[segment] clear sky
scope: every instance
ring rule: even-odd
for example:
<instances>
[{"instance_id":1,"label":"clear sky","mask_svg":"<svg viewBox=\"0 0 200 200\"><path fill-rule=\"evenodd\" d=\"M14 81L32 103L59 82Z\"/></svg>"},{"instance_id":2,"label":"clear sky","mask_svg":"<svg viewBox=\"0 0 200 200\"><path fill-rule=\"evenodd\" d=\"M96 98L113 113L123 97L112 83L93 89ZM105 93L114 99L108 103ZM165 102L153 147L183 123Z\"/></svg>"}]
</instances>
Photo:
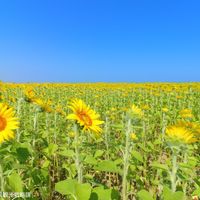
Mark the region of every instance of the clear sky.
<instances>
[{"instance_id":1,"label":"clear sky","mask_svg":"<svg viewBox=\"0 0 200 200\"><path fill-rule=\"evenodd\" d=\"M194 0L87 0L0 0L0 80L12 82L115 82L183 81L200 81L200 0Z\"/></svg>"}]
</instances>

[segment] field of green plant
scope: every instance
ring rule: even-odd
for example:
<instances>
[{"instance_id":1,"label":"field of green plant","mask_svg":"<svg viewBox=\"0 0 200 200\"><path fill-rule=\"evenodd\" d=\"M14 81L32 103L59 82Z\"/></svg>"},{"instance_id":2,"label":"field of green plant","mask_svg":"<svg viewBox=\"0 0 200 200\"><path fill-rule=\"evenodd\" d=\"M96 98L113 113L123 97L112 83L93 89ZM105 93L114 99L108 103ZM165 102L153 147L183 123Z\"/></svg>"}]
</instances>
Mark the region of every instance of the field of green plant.
<instances>
[{"instance_id":1,"label":"field of green plant","mask_svg":"<svg viewBox=\"0 0 200 200\"><path fill-rule=\"evenodd\" d=\"M0 83L0 199L6 199L77 200L190 200L198 200L200 195L200 94L200 83L152 83L138 84L124 83L108 84L104 83L86 84L40 84L36 83L28 84L22 84Z\"/></svg>"}]
</instances>

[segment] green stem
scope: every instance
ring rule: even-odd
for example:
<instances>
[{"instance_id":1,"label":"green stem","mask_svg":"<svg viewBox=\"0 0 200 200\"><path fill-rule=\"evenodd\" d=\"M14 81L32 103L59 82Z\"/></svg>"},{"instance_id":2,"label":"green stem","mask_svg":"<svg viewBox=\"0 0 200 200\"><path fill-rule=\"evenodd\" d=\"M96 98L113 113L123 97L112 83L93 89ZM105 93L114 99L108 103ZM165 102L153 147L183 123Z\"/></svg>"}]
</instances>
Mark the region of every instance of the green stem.
<instances>
[{"instance_id":1,"label":"green stem","mask_svg":"<svg viewBox=\"0 0 200 200\"><path fill-rule=\"evenodd\" d=\"M17 107L17 117L20 118L21 104L22 99L21 98L18 100ZM17 140L19 143L20 139L20 131L21 130L17 129Z\"/></svg>"},{"instance_id":2,"label":"green stem","mask_svg":"<svg viewBox=\"0 0 200 200\"><path fill-rule=\"evenodd\" d=\"M57 141L57 115L55 112L54 117L54 129L55 127L54 136L54 142L56 145Z\"/></svg>"},{"instance_id":3,"label":"green stem","mask_svg":"<svg viewBox=\"0 0 200 200\"><path fill-rule=\"evenodd\" d=\"M108 154L106 154L108 161L110 159L109 156L109 141L108 143L109 138L108 133L109 135L108 128L108 121L107 116L105 122L106 122L105 125L105 139L106 153Z\"/></svg>"},{"instance_id":4,"label":"green stem","mask_svg":"<svg viewBox=\"0 0 200 200\"><path fill-rule=\"evenodd\" d=\"M106 159L109 160L110 160L109 151L109 137L108 133L109 135L108 126L108 119L106 116L105 123L105 139L106 153ZM111 186L111 174L112 173L108 172L108 184L110 188Z\"/></svg>"},{"instance_id":5,"label":"green stem","mask_svg":"<svg viewBox=\"0 0 200 200\"><path fill-rule=\"evenodd\" d=\"M38 115L37 111L35 111L33 123L33 129L34 131L32 144L35 149L36 136L38 134L36 133L37 131L37 121Z\"/></svg>"},{"instance_id":6,"label":"green stem","mask_svg":"<svg viewBox=\"0 0 200 200\"><path fill-rule=\"evenodd\" d=\"M188 157L187 152L186 150L184 153L184 158L183 163L185 163L185 165L188 161ZM186 194L187 188L187 184L189 183L185 182L183 185L183 190L184 194Z\"/></svg>"},{"instance_id":7,"label":"green stem","mask_svg":"<svg viewBox=\"0 0 200 200\"><path fill-rule=\"evenodd\" d=\"M49 113L46 112L45 115L45 125L46 123L45 127L46 125L46 131L49 132ZM49 145L51 143L51 139L50 134L48 134L48 139L47 137L48 140Z\"/></svg>"},{"instance_id":8,"label":"green stem","mask_svg":"<svg viewBox=\"0 0 200 200\"><path fill-rule=\"evenodd\" d=\"M178 168L177 163L177 154L176 150L173 150L172 159L172 164L171 179L171 188L174 193L176 190L176 176Z\"/></svg>"},{"instance_id":9,"label":"green stem","mask_svg":"<svg viewBox=\"0 0 200 200\"><path fill-rule=\"evenodd\" d=\"M79 146L79 131L77 126L75 123L74 127L75 137L75 161L78 177L78 183L82 183L82 167L80 159Z\"/></svg>"},{"instance_id":10,"label":"green stem","mask_svg":"<svg viewBox=\"0 0 200 200\"><path fill-rule=\"evenodd\" d=\"M143 142L143 146L146 146L146 124L144 119L142 123L143 129L142 136Z\"/></svg>"},{"instance_id":11,"label":"green stem","mask_svg":"<svg viewBox=\"0 0 200 200\"><path fill-rule=\"evenodd\" d=\"M0 186L1 192L4 192L4 182L3 171L1 163L0 166Z\"/></svg>"},{"instance_id":12,"label":"green stem","mask_svg":"<svg viewBox=\"0 0 200 200\"><path fill-rule=\"evenodd\" d=\"M167 125L167 122L166 113L163 113L162 116L162 137L161 138L164 143L165 136L165 133Z\"/></svg>"},{"instance_id":13,"label":"green stem","mask_svg":"<svg viewBox=\"0 0 200 200\"><path fill-rule=\"evenodd\" d=\"M124 163L123 169L122 186L122 198L123 200L127 200L127 177L129 165L129 161L130 145L130 141L131 125L131 119L129 119L128 122L126 133L125 149L123 157Z\"/></svg>"}]
</instances>

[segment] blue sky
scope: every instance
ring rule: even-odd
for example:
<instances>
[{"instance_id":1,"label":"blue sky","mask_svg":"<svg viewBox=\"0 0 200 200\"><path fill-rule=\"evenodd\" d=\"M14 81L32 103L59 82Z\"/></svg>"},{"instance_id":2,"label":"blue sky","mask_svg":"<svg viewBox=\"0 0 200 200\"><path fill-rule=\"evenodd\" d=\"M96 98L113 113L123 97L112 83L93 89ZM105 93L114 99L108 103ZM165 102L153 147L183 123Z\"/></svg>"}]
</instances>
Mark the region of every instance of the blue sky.
<instances>
[{"instance_id":1,"label":"blue sky","mask_svg":"<svg viewBox=\"0 0 200 200\"><path fill-rule=\"evenodd\" d=\"M200 81L200 0L194 0L90 0L0 0L0 80L14 82L116 82L185 81Z\"/></svg>"}]
</instances>

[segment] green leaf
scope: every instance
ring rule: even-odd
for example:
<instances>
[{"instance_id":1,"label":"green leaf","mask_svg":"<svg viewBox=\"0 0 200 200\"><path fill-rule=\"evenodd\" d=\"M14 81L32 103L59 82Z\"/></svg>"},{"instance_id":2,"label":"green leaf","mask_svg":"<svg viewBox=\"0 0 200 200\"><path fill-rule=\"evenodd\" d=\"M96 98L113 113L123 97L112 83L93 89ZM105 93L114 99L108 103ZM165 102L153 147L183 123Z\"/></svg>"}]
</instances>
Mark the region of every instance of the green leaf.
<instances>
[{"instance_id":1,"label":"green leaf","mask_svg":"<svg viewBox=\"0 0 200 200\"><path fill-rule=\"evenodd\" d=\"M147 142L147 145L152 149L154 149L154 145L150 142Z\"/></svg>"},{"instance_id":2,"label":"green leaf","mask_svg":"<svg viewBox=\"0 0 200 200\"><path fill-rule=\"evenodd\" d=\"M149 192L145 190L142 190L137 193L137 194L140 200L154 200L152 196Z\"/></svg>"},{"instance_id":3,"label":"green leaf","mask_svg":"<svg viewBox=\"0 0 200 200\"><path fill-rule=\"evenodd\" d=\"M185 168L190 169L194 167L186 163L179 163L179 167L181 168Z\"/></svg>"},{"instance_id":4,"label":"green leaf","mask_svg":"<svg viewBox=\"0 0 200 200\"><path fill-rule=\"evenodd\" d=\"M104 153L105 152L101 150L97 150L95 153L94 157L96 158L101 157Z\"/></svg>"},{"instance_id":5,"label":"green leaf","mask_svg":"<svg viewBox=\"0 0 200 200\"><path fill-rule=\"evenodd\" d=\"M32 148L30 144L26 143L19 143L16 148L17 158L21 163L25 163L31 155L32 153Z\"/></svg>"},{"instance_id":6,"label":"green leaf","mask_svg":"<svg viewBox=\"0 0 200 200\"><path fill-rule=\"evenodd\" d=\"M111 124L110 126L113 128L119 129L123 129L123 124Z\"/></svg>"},{"instance_id":7,"label":"green leaf","mask_svg":"<svg viewBox=\"0 0 200 200\"><path fill-rule=\"evenodd\" d=\"M89 200L91 193L91 187L89 183L84 183L86 184L77 184L75 189L76 191L76 195L75 195L77 198L77 200Z\"/></svg>"},{"instance_id":8,"label":"green leaf","mask_svg":"<svg viewBox=\"0 0 200 200\"><path fill-rule=\"evenodd\" d=\"M77 181L75 180L63 180L65 181L61 181L55 184L55 190L63 195L74 194L75 192L75 184L77 184Z\"/></svg>"},{"instance_id":9,"label":"green leaf","mask_svg":"<svg viewBox=\"0 0 200 200\"><path fill-rule=\"evenodd\" d=\"M23 183L21 179L20 175L15 172L9 176L8 179L8 183L10 188L12 192L22 192L23 190Z\"/></svg>"},{"instance_id":10,"label":"green leaf","mask_svg":"<svg viewBox=\"0 0 200 200\"><path fill-rule=\"evenodd\" d=\"M166 186L164 186L163 191L163 196L164 200L172 200L173 196L173 192Z\"/></svg>"},{"instance_id":11,"label":"green leaf","mask_svg":"<svg viewBox=\"0 0 200 200\"><path fill-rule=\"evenodd\" d=\"M45 149L44 150L45 153L47 153L47 155L51 156L55 154L58 149L58 145L53 143L50 143L48 147Z\"/></svg>"},{"instance_id":12,"label":"green leaf","mask_svg":"<svg viewBox=\"0 0 200 200\"><path fill-rule=\"evenodd\" d=\"M143 158L141 154L140 153L140 152L133 150L132 152L132 156L137 160L141 162L143 162Z\"/></svg>"},{"instance_id":13,"label":"green leaf","mask_svg":"<svg viewBox=\"0 0 200 200\"><path fill-rule=\"evenodd\" d=\"M141 144L138 144L138 145L142 150L146 152L150 152L151 150L145 147Z\"/></svg>"},{"instance_id":14,"label":"green leaf","mask_svg":"<svg viewBox=\"0 0 200 200\"><path fill-rule=\"evenodd\" d=\"M50 164L50 161L49 160L45 160L44 163L43 163L41 168L48 168Z\"/></svg>"},{"instance_id":15,"label":"green leaf","mask_svg":"<svg viewBox=\"0 0 200 200\"><path fill-rule=\"evenodd\" d=\"M154 145L162 144L162 140L159 138L154 141Z\"/></svg>"},{"instance_id":16,"label":"green leaf","mask_svg":"<svg viewBox=\"0 0 200 200\"><path fill-rule=\"evenodd\" d=\"M117 165L119 165L123 163L123 159L120 158L115 160L114 159L114 163Z\"/></svg>"},{"instance_id":17,"label":"green leaf","mask_svg":"<svg viewBox=\"0 0 200 200\"><path fill-rule=\"evenodd\" d=\"M86 163L92 165L96 165L97 164L97 160L92 156L88 155L88 157L87 155L84 161Z\"/></svg>"},{"instance_id":18,"label":"green leaf","mask_svg":"<svg viewBox=\"0 0 200 200\"><path fill-rule=\"evenodd\" d=\"M198 188L191 194L196 195L200 196L200 187Z\"/></svg>"},{"instance_id":19,"label":"green leaf","mask_svg":"<svg viewBox=\"0 0 200 200\"><path fill-rule=\"evenodd\" d=\"M75 197L76 199L77 200L89 200L91 193L91 188L90 184L87 183L83 184L79 184L76 180L72 180L68 179L70 180L59 181L61 182L56 183L55 188L55 190L63 195L71 195L71 197Z\"/></svg>"},{"instance_id":20,"label":"green leaf","mask_svg":"<svg viewBox=\"0 0 200 200\"><path fill-rule=\"evenodd\" d=\"M92 194L91 195L90 200L118 200L120 199L120 195L119 194L116 190L112 189L105 189L104 187L100 186L101 187L97 187L92 190Z\"/></svg>"},{"instance_id":21,"label":"green leaf","mask_svg":"<svg viewBox=\"0 0 200 200\"><path fill-rule=\"evenodd\" d=\"M25 163L28 158L29 158L30 154L28 150L29 149L23 148L17 148L16 150L17 154L17 158L21 163Z\"/></svg>"},{"instance_id":22,"label":"green leaf","mask_svg":"<svg viewBox=\"0 0 200 200\"><path fill-rule=\"evenodd\" d=\"M168 171L169 170L167 165L161 164L157 162L153 162L152 164L151 162L151 166L154 168L159 169L166 171Z\"/></svg>"},{"instance_id":23,"label":"green leaf","mask_svg":"<svg viewBox=\"0 0 200 200\"><path fill-rule=\"evenodd\" d=\"M171 191L168 187L164 186L163 193L164 200L185 200L185 198L184 193L180 191L174 192Z\"/></svg>"},{"instance_id":24,"label":"green leaf","mask_svg":"<svg viewBox=\"0 0 200 200\"><path fill-rule=\"evenodd\" d=\"M74 157L74 151L72 150L66 150L68 149L62 151L57 153L58 154L65 157Z\"/></svg>"},{"instance_id":25,"label":"green leaf","mask_svg":"<svg viewBox=\"0 0 200 200\"><path fill-rule=\"evenodd\" d=\"M119 173L120 171L115 163L115 162L107 160L105 160L99 163L98 164L95 168L96 170L108 172Z\"/></svg>"},{"instance_id":26,"label":"green leaf","mask_svg":"<svg viewBox=\"0 0 200 200\"><path fill-rule=\"evenodd\" d=\"M186 198L183 192L182 191L178 191L174 193L173 196L173 200L185 200Z\"/></svg>"},{"instance_id":27,"label":"green leaf","mask_svg":"<svg viewBox=\"0 0 200 200\"><path fill-rule=\"evenodd\" d=\"M16 145L16 149L19 148L23 148L27 149L30 154L34 153L33 152L33 151L32 147L30 143L19 143Z\"/></svg>"}]
</instances>

